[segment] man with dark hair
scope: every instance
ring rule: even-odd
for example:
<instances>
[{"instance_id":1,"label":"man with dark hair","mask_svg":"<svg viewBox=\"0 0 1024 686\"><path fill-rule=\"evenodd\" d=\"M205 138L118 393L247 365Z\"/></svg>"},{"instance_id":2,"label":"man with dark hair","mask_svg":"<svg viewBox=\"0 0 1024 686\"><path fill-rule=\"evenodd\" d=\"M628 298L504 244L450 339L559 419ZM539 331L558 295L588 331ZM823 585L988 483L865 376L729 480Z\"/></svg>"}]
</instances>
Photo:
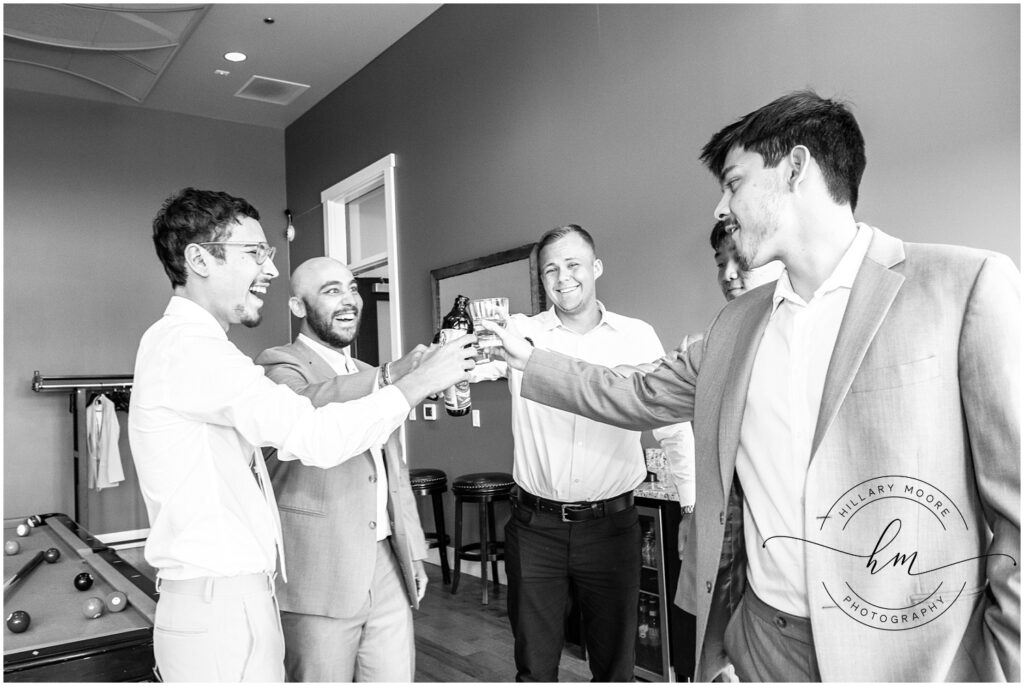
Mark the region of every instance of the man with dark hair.
<instances>
[{"instance_id":1,"label":"man with dark hair","mask_svg":"<svg viewBox=\"0 0 1024 686\"><path fill-rule=\"evenodd\" d=\"M783 268L779 261L773 261L760 267L744 271L739 266L735 248L731 237L726 229L727 221L717 221L714 226L710 238L718 271L717 280L727 301L731 301L737 297L763 284L777 280Z\"/></svg>"},{"instance_id":2,"label":"man with dark hair","mask_svg":"<svg viewBox=\"0 0 1024 686\"><path fill-rule=\"evenodd\" d=\"M274 578L279 558L281 577L286 578L279 519L273 493L259 446L277 447L278 457L328 469L384 441L421 399L467 377L473 351L458 345L441 347L401 380L363 399L314 408L309 400L265 378L264 372L226 338L231 324L257 326L268 285L278 274L257 213L246 201L223 193L189 188L166 201L153 223L154 244L174 291L163 317L144 333L137 355L129 417L129 436L151 527L145 550L146 560L157 570L159 597L155 618L154 651L160 674L165 681L284 681L284 646L274 591Z\"/></svg>"},{"instance_id":3,"label":"man with dark hair","mask_svg":"<svg viewBox=\"0 0 1024 686\"><path fill-rule=\"evenodd\" d=\"M427 577L423 564L427 551L398 430L387 439L385 450L379 444L329 470L278 459L275 451L269 451L267 466L277 497L290 573L288 584L277 583L285 642L285 667L289 682L412 682L416 670L412 611L426 593ZM300 332L291 344L267 349L255 359L271 379L310 399L315 407L370 395L387 383L399 381L414 369L427 349L420 344L402 358L375 368L351 357L348 350L359 329L363 304L354 276L346 266L330 257L316 257L302 263L292 273L289 306L292 314L302 320Z\"/></svg>"},{"instance_id":4,"label":"man with dark hair","mask_svg":"<svg viewBox=\"0 0 1024 686\"><path fill-rule=\"evenodd\" d=\"M473 371L473 381L507 376L513 403L514 475L516 486L505 542L509 617L513 630L518 681L557 681L559 661L564 642L564 624L573 587L582 613L590 665L594 681L631 681L634 667L641 563L641 532L632 492L645 479L646 467L639 432L623 430L545 407L520 397L521 374L500 361ZM555 350L601 364L634 366L658 358L665 352L654 329L644 322L610 312L596 298L596 282L604 270L589 232L573 223L545 232L538 244L538 267L551 309L534 316L512 315L508 329L531 338L538 348ZM657 430L655 436L663 446L682 507L693 505L693 435L688 423Z\"/></svg>"},{"instance_id":5,"label":"man with dark hair","mask_svg":"<svg viewBox=\"0 0 1024 686\"><path fill-rule=\"evenodd\" d=\"M524 369L522 396L625 428L642 429L694 418L701 495L696 511L698 679L710 679L730 660L741 680L940 681L1020 681L1020 273L1004 255L961 247L906 243L856 221L853 214L865 159L863 139L852 113L839 103L805 91L780 98L718 132L705 147L701 157L722 184L715 218L729 221L741 268L751 268L779 258L786 268L774 288L759 288L727 304L701 340L647 374L628 377L538 348L499 329L511 365Z\"/></svg>"}]
</instances>

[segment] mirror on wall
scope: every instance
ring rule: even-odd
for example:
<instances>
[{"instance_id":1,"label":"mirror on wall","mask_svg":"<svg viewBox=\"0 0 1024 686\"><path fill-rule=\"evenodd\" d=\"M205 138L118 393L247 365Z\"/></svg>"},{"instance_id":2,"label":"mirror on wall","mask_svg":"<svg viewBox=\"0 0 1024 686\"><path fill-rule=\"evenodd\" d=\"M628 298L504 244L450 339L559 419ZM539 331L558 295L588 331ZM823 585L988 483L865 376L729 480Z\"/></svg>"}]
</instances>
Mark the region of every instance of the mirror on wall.
<instances>
[{"instance_id":1,"label":"mirror on wall","mask_svg":"<svg viewBox=\"0 0 1024 686\"><path fill-rule=\"evenodd\" d=\"M461 294L473 299L489 297L509 297L509 313L537 314L546 307L546 299L538 277L536 243L531 244L470 260L430 271L433 293L433 323L435 330L439 328L441 319L451 308L457 295Z\"/></svg>"}]
</instances>

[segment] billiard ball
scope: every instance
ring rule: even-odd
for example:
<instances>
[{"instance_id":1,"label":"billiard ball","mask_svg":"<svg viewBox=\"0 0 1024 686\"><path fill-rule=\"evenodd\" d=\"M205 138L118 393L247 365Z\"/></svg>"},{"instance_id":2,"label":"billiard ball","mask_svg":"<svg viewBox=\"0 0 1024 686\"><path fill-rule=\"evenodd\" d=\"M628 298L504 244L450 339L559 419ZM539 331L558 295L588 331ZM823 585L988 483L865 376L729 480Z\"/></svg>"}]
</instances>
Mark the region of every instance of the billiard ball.
<instances>
[{"instance_id":1,"label":"billiard ball","mask_svg":"<svg viewBox=\"0 0 1024 686\"><path fill-rule=\"evenodd\" d=\"M13 555L17 554L20 550L20 544L15 540L7 540L4 545L4 550L6 555Z\"/></svg>"},{"instance_id":2,"label":"billiard ball","mask_svg":"<svg viewBox=\"0 0 1024 686\"><path fill-rule=\"evenodd\" d=\"M48 548L44 553L44 560L48 563L55 563L59 559L61 555L60 551L56 548Z\"/></svg>"},{"instance_id":3,"label":"billiard ball","mask_svg":"<svg viewBox=\"0 0 1024 686\"><path fill-rule=\"evenodd\" d=\"M17 610L8 615L6 619L6 625L9 630L14 633L22 633L28 629L31 621L30 615L26 611Z\"/></svg>"},{"instance_id":4,"label":"billiard ball","mask_svg":"<svg viewBox=\"0 0 1024 686\"><path fill-rule=\"evenodd\" d=\"M106 607L111 612L121 612L127 605L128 601L126 596L123 592L115 591L108 595L106 599Z\"/></svg>"},{"instance_id":5,"label":"billiard ball","mask_svg":"<svg viewBox=\"0 0 1024 686\"><path fill-rule=\"evenodd\" d=\"M25 523L21 523L16 528L16 532L19 537L25 537L29 535L30 531L30 527Z\"/></svg>"},{"instance_id":6,"label":"billiard ball","mask_svg":"<svg viewBox=\"0 0 1024 686\"><path fill-rule=\"evenodd\" d=\"M89 597L82 606L82 610L85 617L89 619L94 619L100 617L104 610L104 605L102 600L97 597Z\"/></svg>"},{"instance_id":7,"label":"billiard ball","mask_svg":"<svg viewBox=\"0 0 1024 686\"><path fill-rule=\"evenodd\" d=\"M94 581L92 575L87 572L83 572L74 577L74 587L80 591L85 591L92 587Z\"/></svg>"}]
</instances>

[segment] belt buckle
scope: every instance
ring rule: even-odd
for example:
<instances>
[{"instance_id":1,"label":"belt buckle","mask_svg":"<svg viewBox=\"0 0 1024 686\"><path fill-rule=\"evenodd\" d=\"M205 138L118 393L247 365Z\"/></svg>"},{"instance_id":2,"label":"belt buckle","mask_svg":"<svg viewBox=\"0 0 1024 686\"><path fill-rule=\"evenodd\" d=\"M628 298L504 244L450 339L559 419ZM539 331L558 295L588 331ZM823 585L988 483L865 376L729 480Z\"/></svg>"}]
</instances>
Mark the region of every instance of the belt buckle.
<instances>
[{"instance_id":1,"label":"belt buckle","mask_svg":"<svg viewBox=\"0 0 1024 686\"><path fill-rule=\"evenodd\" d=\"M593 507L582 507L577 504L564 503L560 505L561 517L561 521L565 523L573 523L584 520L569 519L567 516L568 513L578 513L590 510Z\"/></svg>"}]
</instances>

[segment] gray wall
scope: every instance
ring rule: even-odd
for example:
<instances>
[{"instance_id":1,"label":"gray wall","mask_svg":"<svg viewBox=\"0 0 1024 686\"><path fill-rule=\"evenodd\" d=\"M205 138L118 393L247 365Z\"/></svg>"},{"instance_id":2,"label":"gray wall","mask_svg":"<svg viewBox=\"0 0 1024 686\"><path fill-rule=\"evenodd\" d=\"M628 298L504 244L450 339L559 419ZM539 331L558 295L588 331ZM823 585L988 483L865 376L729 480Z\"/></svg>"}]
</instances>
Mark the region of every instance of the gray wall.
<instances>
[{"instance_id":1,"label":"gray wall","mask_svg":"<svg viewBox=\"0 0 1024 686\"><path fill-rule=\"evenodd\" d=\"M66 394L31 392L32 372L38 370L45 375L132 373L139 337L161 315L171 292L151 241L151 220L166 197L187 185L223 190L246 198L262 211L268 240L280 248L285 220L284 140L283 131L4 89L4 517L55 511L73 512L72 424ZM231 330L231 338L250 354L288 341L287 284L283 277L270 290L263 324L257 330ZM122 518L99 523L99 531L136 528L128 511ZM126 488L100 492L98 498L112 502L127 498ZM287 254L276 259L281 273L288 274ZM124 463L131 462L126 441L122 441ZM126 433L126 415L120 415L122 434Z\"/></svg>"},{"instance_id":2,"label":"gray wall","mask_svg":"<svg viewBox=\"0 0 1024 686\"><path fill-rule=\"evenodd\" d=\"M535 241L542 231L565 222L578 222L594 233L606 272L597 284L600 297L611 309L650 321L667 347L704 327L723 304L708 242L718 187L696 159L701 147L717 129L788 91L808 86L852 100L868 144L868 163L857 217L906 240L964 244L998 250L1020 259L1020 85L1019 7L943 5L570 5L447 5L286 130L288 201L298 216L292 263L323 251L319 192L388 153L397 154L397 199L406 345L429 341L432 332L429 270ZM483 429L472 429L468 417L409 423L410 465L440 467L451 475L511 468L512 445L506 386L493 382L474 387L474 405L483 411Z\"/></svg>"}]
</instances>

